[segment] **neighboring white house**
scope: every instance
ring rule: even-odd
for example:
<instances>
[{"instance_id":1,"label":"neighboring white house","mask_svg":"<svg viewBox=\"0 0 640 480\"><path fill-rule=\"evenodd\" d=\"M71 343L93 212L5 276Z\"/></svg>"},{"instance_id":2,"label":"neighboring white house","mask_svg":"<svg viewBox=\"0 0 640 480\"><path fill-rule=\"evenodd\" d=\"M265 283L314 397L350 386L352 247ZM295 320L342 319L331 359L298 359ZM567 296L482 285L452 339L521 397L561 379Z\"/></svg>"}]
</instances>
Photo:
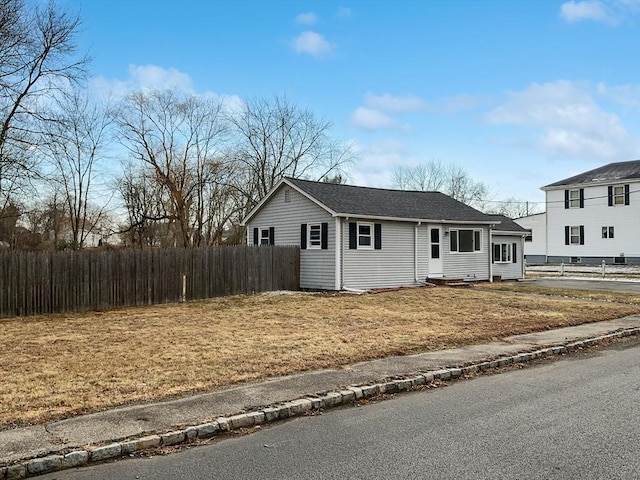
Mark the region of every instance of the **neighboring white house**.
<instances>
[{"instance_id":1,"label":"neighboring white house","mask_svg":"<svg viewBox=\"0 0 640 480\"><path fill-rule=\"evenodd\" d=\"M595 263L640 264L640 160L612 163L542 187L546 194L545 233L545 261L551 263L565 262L578 263ZM529 261L529 255L541 256L540 250L533 251L526 244L525 253ZM531 216L516 221L524 227L529 227ZM536 231L533 230L533 240L536 241Z\"/></svg>"},{"instance_id":2,"label":"neighboring white house","mask_svg":"<svg viewBox=\"0 0 640 480\"><path fill-rule=\"evenodd\" d=\"M494 215L490 217L498 222L491 230L493 275L495 277L499 277L503 280L511 280L524 278L525 271L524 256L524 240L529 233L529 231L516 223L511 219L502 215Z\"/></svg>"},{"instance_id":3,"label":"neighboring white house","mask_svg":"<svg viewBox=\"0 0 640 480\"><path fill-rule=\"evenodd\" d=\"M441 193L379 189L284 178L273 189L249 214L242 223L247 227L247 242L254 245L296 245L301 247L300 288L333 290L382 288L419 285L430 279L487 280L492 278L494 268L511 261L517 270L522 261L522 232L504 231L503 243L509 243L510 254L496 260L500 265L491 262L491 227L500 224L501 220L482 213ZM515 238L520 240L519 246L512 247ZM511 278L511 272L504 278Z\"/></svg>"},{"instance_id":4,"label":"neighboring white house","mask_svg":"<svg viewBox=\"0 0 640 480\"><path fill-rule=\"evenodd\" d=\"M539 213L515 219L515 223L528 230L529 234L525 237L524 250L524 254L527 264L542 264L547 261L546 232L546 213Z\"/></svg>"}]
</instances>

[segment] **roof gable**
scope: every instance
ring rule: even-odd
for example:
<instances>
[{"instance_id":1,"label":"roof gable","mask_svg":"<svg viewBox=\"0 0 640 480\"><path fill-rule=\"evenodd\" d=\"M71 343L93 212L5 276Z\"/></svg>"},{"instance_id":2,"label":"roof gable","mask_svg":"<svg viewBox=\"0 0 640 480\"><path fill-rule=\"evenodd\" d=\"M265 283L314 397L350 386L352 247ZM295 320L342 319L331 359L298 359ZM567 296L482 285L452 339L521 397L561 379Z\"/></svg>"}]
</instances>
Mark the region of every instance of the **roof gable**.
<instances>
[{"instance_id":1,"label":"roof gable","mask_svg":"<svg viewBox=\"0 0 640 480\"><path fill-rule=\"evenodd\" d=\"M440 192L406 191L354 186L311 181L291 178L286 178L286 182L317 201L329 211L339 216L357 216L409 220L428 220L456 222L494 223L491 217Z\"/></svg>"},{"instance_id":2,"label":"roof gable","mask_svg":"<svg viewBox=\"0 0 640 480\"><path fill-rule=\"evenodd\" d=\"M634 160L632 161L611 163L603 166L550 184L542 187L543 190L549 188L573 185L596 184L629 180L636 179L640 180L640 160Z\"/></svg>"},{"instance_id":3,"label":"roof gable","mask_svg":"<svg viewBox=\"0 0 640 480\"><path fill-rule=\"evenodd\" d=\"M509 232L525 234L531 231L523 227L515 222L511 219L503 215L492 215L491 218L499 223L493 227L493 231Z\"/></svg>"}]
</instances>

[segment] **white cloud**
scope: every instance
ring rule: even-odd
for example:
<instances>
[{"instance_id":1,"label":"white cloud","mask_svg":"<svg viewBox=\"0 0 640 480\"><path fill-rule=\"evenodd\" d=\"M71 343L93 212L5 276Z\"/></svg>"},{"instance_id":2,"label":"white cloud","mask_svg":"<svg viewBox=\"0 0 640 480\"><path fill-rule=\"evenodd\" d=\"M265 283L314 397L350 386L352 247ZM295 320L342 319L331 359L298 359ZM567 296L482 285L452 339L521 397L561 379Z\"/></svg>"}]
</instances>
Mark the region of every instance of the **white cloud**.
<instances>
[{"instance_id":1,"label":"white cloud","mask_svg":"<svg viewBox=\"0 0 640 480\"><path fill-rule=\"evenodd\" d=\"M307 13L302 13L296 16L296 22L300 24L304 24L309 25L316 23L318 19L317 15L313 12L305 12Z\"/></svg>"},{"instance_id":2,"label":"white cloud","mask_svg":"<svg viewBox=\"0 0 640 480\"><path fill-rule=\"evenodd\" d=\"M569 23L578 23L584 21L592 21L604 23L610 25L617 25L634 15L640 13L640 0L571 0L561 5L559 14L562 19Z\"/></svg>"},{"instance_id":3,"label":"white cloud","mask_svg":"<svg viewBox=\"0 0 640 480\"><path fill-rule=\"evenodd\" d=\"M117 99L122 98L135 91L174 88L193 92L193 83L189 75L172 68L166 69L162 67L154 65L129 65L127 78L123 80L117 79L107 79L103 77L96 77L90 80L90 88L100 96L113 98Z\"/></svg>"},{"instance_id":4,"label":"white cloud","mask_svg":"<svg viewBox=\"0 0 640 480\"><path fill-rule=\"evenodd\" d=\"M418 97L413 95L409 95L401 97L392 95L387 93L382 95L376 95L369 93L365 95L365 106L384 112L391 113L400 113L426 110L427 105L423 100Z\"/></svg>"},{"instance_id":5,"label":"white cloud","mask_svg":"<svg viewBox=\"0 0 640 480\"><path fill-rule=\"evenodd\" d=\"M342 7L338 9L337 16L339 18L350 18L352 14L352 10L350 8L344 7Z\"/></svg>"},{"instance_id":6,"label":"white cloud","mask_svg":"<svg viewBox=\"0 0 640 480\"><path fill-rule=\"evenodd\" d=\"M210 91L198 93L194 92L193 83L189 75L172 68L167 69L154 65L139 66L135 65L129 65L126 79L106 79L102 77L96 77L89 80L89 88L97 95L102 98L117 101L122 99L133 92L168 89L173 88L221 102L229 112L239 111L244 104L243 100L237 95L218 94Z\"/></svg>"},{"instance_id":7,"label":"white cloud","mask_svg":"<svg viewBox=\"0 0 640 480\"><path fill-rule=\"evenodd\" d=\"M597 85L597 93L605 97L610 99L614 102L627 108L640 108L640 84L629 84L613 86L608 86L602 82Z\"/></svg>"},{"instance_id":8,"label":"white cloud","mask_svg":"<svg viewBox=\"0 0 640 480\"><path fill-rule=\"evenodd\" d=\"M391 187L392 172L399 165L415 165L419 163L420 159L410 153L402 143L391 139L387 139L375 142L369 145L357 144L355 148L359 158L359 162L354 166L354 170L350 172L350 176L354 184L376 187Z\"/></svg>"},{"instance_id":9,"label":"white cloud","mask_svg":"<svg viewBox=\"0 0 640 480\"><path fill-rule=\"evenodd\" d=\"M374 130L394 128L398 128L399 126L398 122L392 118L377 110L363 107L358 107L351 117L351 124L357 127L369 130Z\"/></svg>"},{"instance_id":10,"label":"white cloud","mask_svg":"<svg viewBox=\"0 0 640 480\"><path fill-rule=\"evenodd\" d=\"M618 116L602 109L596 102L587 86L563 80L552 83L534 84L521 92L509 92L507 102L487 113L485 118L489 123L517 125L533 129L539 133L537 146L556 155L579 158L618 160L636 155L638 146L622 125Z\"/></svg>"},{"instance_id":11,"label":"white cloud","mask_svg":"<svg viewBox=\"0 0 640 480\"><path fill-rule=\"evenodd\" d=\"M613 19L599 0L586 0L578 1L572 0L561 5L560 12L560 16L566 21L570 23L575 23L587 20L599 21L607 23L611 23Z\"/></svg>"},{"instance_id":12,"label":"white cloud","mask_svg":"<svg viewBox=\"0 0 640 480\"><path fill-rule=\"evenodd\" d=\"M481 99L468 94L461 94L451 97L445 98L433 105L432 110L449 115L456 114L460 112L474 109L481 103Z\"/></svg>"},{"instance_id":13,"label":"white cloud","mask_svg":"<svg viewBox=\"0 0 640 480\"><path fill-rule=\"evenodd\" d=\"M308 54L316 58L325 57L333 53L335 45L330 42L322 35L312 31L305 31L293 40L292 46L295 52Z\"/></svg>"}]
</instances>

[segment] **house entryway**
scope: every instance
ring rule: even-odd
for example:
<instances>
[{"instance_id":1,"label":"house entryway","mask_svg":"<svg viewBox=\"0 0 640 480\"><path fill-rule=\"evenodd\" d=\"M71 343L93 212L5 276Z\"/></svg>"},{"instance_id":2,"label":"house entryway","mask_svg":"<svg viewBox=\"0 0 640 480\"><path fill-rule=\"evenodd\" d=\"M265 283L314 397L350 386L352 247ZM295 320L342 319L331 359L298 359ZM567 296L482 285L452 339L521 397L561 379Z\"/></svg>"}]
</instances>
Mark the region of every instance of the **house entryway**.
<instances>
[{"instance_id":1,"label":"house entryway","mask_svg":"<svg viewBox=\"0 0 640 480\"><path fill-rule=\"evenodd\" d=\"M442 227L438 226L429 227L429 278L437 278L443 276L442 250Z\"/></svg>"}]
</instances>

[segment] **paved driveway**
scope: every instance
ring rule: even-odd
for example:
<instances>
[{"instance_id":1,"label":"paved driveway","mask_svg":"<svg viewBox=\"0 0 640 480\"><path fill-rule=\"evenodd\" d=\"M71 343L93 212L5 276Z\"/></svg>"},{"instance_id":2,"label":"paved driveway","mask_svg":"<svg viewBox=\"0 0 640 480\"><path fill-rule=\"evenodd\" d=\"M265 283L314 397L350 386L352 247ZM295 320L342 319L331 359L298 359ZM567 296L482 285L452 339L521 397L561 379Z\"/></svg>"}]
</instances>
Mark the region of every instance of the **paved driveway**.
<instances>
[{"instance_id":1,"label":"paved driveway","mask_svg":"<svg viewBox=\"0 0 640 480\"><path fill-rule=\"evenodd\" d=\"M557 288L576 289L600 291L629 293L640 293L640 282L635 281L601 280L592 279L586 280L582 280L559 278L541 278L533 280L527 280L527 283L542 287Z\"/></svg>"}]
</instances>

